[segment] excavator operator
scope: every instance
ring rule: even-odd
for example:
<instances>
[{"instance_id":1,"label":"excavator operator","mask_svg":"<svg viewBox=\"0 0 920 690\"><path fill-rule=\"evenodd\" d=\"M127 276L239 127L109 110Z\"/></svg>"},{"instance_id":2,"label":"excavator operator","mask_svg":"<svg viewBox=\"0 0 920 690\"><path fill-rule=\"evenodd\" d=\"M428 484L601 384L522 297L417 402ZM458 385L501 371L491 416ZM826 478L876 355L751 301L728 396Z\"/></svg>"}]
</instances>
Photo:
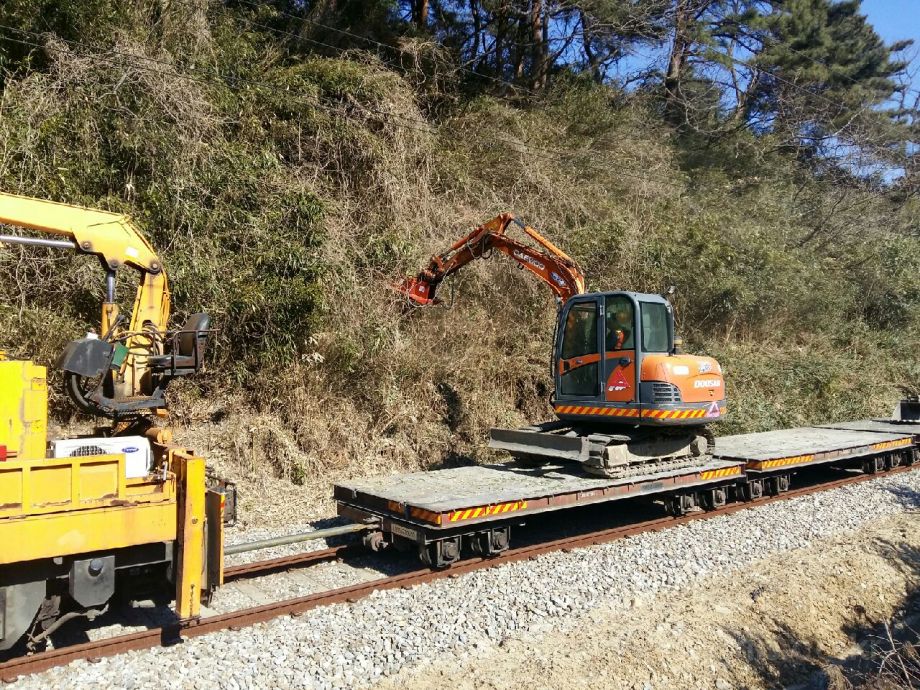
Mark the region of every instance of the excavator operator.
<instances>
[{"instance_id":1,"label":"excavator operator","mask_svg":"<svg viewBox=\"0 0 920 690\"><path fill-rule=\"evenodd\" d=\"M606 323L606 347L608 351L615 351L629 348L632 344L632 304L625 300L609 300Z\"/></svg>"}]
</instances>

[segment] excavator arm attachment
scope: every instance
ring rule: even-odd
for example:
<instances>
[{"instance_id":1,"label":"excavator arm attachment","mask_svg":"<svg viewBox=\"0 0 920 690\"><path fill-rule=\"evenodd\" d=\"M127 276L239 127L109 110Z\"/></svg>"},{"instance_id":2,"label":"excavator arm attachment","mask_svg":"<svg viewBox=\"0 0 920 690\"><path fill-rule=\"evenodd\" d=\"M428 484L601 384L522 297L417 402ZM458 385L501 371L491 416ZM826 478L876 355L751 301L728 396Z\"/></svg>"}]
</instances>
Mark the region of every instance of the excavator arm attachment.
<instances>
[{"instance_id":1,"label":"excavator arm attachment","mask_svg":"<svg viewBox=\"0 0 920 690\"><path fill-rule=\"evenodd\" d=\"M447 251L432 257L427 267L416 276L407 278L395 286L398 292L406 296L408 303L414 306L424 306L439 303L435 293L442 281L476 259L488 257L494 249L501 252L535 275L549 286L562 304L574 295L585 293L585 282L583 274L575 261L536 230L517 219L513 214L506 213L493 218L453 244ZM531 246L508 236L507 232L513 226L520 228L537 246Z\"/></svg>"},{"instance_id":2,"label":"excavator arm attachment","mask_svg":"<svg viewBox=\"0 0 920 690\"><path fill-rule=\"evenodd\" d=\"M65 373L66 391L79 408L92 414L115 418L140 414L165 407L163 391L168 380L199 370L202 365L209 321L204 314L195 314L181 331L167 331L170 309L170 295L166 273L159 258L136 226L124 215L16 195L0 193L0 224L56 235L64 239L51 239L0 233L0 243L40 246L71 250L97 256L106 272L105 297L102 303L100 332L69 343L58 363ZM116 272L125 265L135 269L140 276L130 318L122 317L115 299Z\"/></svg>"}]
</instances>

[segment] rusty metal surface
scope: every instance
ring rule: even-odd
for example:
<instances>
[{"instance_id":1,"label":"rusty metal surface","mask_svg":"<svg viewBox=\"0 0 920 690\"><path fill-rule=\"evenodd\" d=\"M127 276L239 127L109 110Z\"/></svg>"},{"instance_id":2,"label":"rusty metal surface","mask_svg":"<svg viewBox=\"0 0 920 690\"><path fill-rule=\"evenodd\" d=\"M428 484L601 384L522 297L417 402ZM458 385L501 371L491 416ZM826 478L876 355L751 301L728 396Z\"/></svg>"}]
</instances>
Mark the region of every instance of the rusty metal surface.
<instances>
[{"instance_id":1,"label":"rusty metal surface","mask_svg":"<svg viewBox=\"0 0 920 690\"><path fill-rule=\"evenodd\" d=\"M463 467L378 477L336 485L335 490L338 499L347 494L360 497L369 496L384 502L390 501L439 513L492 504L517 501L531 501L552 496L596 491L618 486L634 485L712 470L725 469L738 463L710 460L697 466L619 479L600 478L585 473L577 463L548 464L537 467L528 467L512 463Z\"/></svg>"},{"instance_id":2,"label":"rusty metal surface","mask_svg":"<svg viewBox=\"0 0 920 690\"><path fill-rule=\"evenodd\" d=\"M838 480L793 490L781 495L762 499L752 503L734 503L710 512L690 514L679 518L665 517L510 550L490 559L474 558L460 562L444 570L421 569L391 577L289 600L196 620L179 622L169 626L82 644L11 660L0 664L0 679L14 680L21 675L35 673L82 659L91 659L175 643L184 638L257 624L284 615L295 615L320 606L356 600L381 590L408 587L480 569L528 559L556 551L606 543L645 532L661 530L692 521L729 514L752 507L857 483L915 469L909 466L892 470L882 475L851 475ZM275 563L278 559L264 563Z\"/></svg>"},{"instance_id":3,"label":"rusty metal surface","mask_svg":"<svg viewBox=\"0 0 920 690\"><path fill-rule=\"evenodd\" d=\"M753 461L761 461L805 455L818 455L824 453L860 448L887 441L895 441L904 438L910 434L888 434L871 431L847 430L817 427L803 427L797 428L723 437L717 437L714 454L718 457L727 459L732 458Z\"/></svg>"}]
</instances>

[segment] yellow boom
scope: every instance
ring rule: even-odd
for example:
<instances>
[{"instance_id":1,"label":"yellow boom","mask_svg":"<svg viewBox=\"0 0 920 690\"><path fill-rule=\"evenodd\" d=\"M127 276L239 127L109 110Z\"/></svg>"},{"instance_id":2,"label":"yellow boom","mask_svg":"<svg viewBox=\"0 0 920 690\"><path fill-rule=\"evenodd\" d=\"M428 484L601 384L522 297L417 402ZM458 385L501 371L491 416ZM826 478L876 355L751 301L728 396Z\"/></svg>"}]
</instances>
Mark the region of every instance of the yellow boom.
<instances>
[{"instance_id":1,"label":"yellow boom","mask_svg":"<svg viewBox=\"0 0 920 690\"><path fill-rule=\"evenodd\" d=\"M57 235L66 239L52 239L16 234L0 234L0 243L60 248L97 256L106 272L106 285L99 334L71 342L57 363L65 372L67 392L79 407L90 413L117 418L136 415L165 407L163 392L167 383L174 378L196 372L201 368L208 329L208 315L195 314L181 331L166 331L171 309L167 277L160 260L137 226L125 215L0 192L0 224ZM130 320L121 316L115 300L116 272L127 265L139 272L140 276Z\"/></svg>"},{"instance_id":2,"label":"yellow boom","mask_svg":"<svg viewBox=\"0 0 920 690\"><path fill-rule=\"evenodd\" d=\"M81 253L98 255L108 274L126 265L131 266L140 272L141 278L129 327L130 331L141 331L146 322L157 330L164 330L169 317L170 302L166 275L155 252L128 216L114 213L0 192L0 223L66 237L73 242L73 249ZM118 309L111 295L107 293L102 312L101 333L107 332L114 322ZM9 236L0 235L0 242L44 245L61 247L65 245Z\"/></svg>"}]
</instances>

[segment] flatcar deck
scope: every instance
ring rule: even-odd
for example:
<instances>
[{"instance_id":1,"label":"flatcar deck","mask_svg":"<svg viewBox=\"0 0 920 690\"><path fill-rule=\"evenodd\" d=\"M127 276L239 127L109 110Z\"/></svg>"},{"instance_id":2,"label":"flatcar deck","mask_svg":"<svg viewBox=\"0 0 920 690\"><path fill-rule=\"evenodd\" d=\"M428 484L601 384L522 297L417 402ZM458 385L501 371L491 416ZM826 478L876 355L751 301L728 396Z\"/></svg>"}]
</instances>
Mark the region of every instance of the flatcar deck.
<instances>
[{"instance_id":1,"label":"flatcar deck","mask_svg":"<svg viewBox=\"0 0 920 690\"><path fill-rule=\"evenodd\" d=\"M458 561L464 548L482 556L492 556L509 548L512 528L525 523L529 515L642 496L662 501L666 512L677 518L697 509L714 510L734 501L752 501L789 492L792 477L799 468L823 464L860 469L868 475L920 461L920 424L902 424L884 421L867 420L842 423L853 428L809 427L716 438L712 458L701 460L700 465L617 479L603 478L586 473L582 464L562 460L536 466L519 462L455 468L365 479L334 485L334 495L339 515L370 526L364 543L374 551L391 546L403 551L416 546L423 563L440 569Z\"/></svg>"},{"instance_id":2,"label":"flatcar deck","mask_svg":"<svg viewBox=\"0 0 920 690\"><path fill-rule=\"evenodd\" d=\"M920 421L906 422L890 420L871 419L848 422L842 422L820 425L822 428L864 431L880 433L909 434L916 436L920 436Z\"/></svg>"},{"instance_id":3,"label":"flatcar deck","mask_svg":"<svg viewBox=\"0 0 920 690\"><path fill-rule=\"evenodd\" d=\"M910 446L913 441L911 433L886 433L881 430L847 429L820 427L801 427L789 429L722 437L716 440L714 455L720 459L746 462L748 471L756 473L862 458L887 450Z\"/></svg>"},{"instance_id":4,"label":"flatcar deck","mask_svg":"<svg viewBox=\"0 0 920 690\"><path fill-rule=\"evenodd\" d=\"M334 496L337 501L410 522L441 529L584 504L654 493L739 477L742 473L742 462L713 460L699 466L619 479L606 479L588 475L577 464L567 463L528 467L513 463L466 467L373 478L334 486Z\"/></svg>"}]
</instances>

